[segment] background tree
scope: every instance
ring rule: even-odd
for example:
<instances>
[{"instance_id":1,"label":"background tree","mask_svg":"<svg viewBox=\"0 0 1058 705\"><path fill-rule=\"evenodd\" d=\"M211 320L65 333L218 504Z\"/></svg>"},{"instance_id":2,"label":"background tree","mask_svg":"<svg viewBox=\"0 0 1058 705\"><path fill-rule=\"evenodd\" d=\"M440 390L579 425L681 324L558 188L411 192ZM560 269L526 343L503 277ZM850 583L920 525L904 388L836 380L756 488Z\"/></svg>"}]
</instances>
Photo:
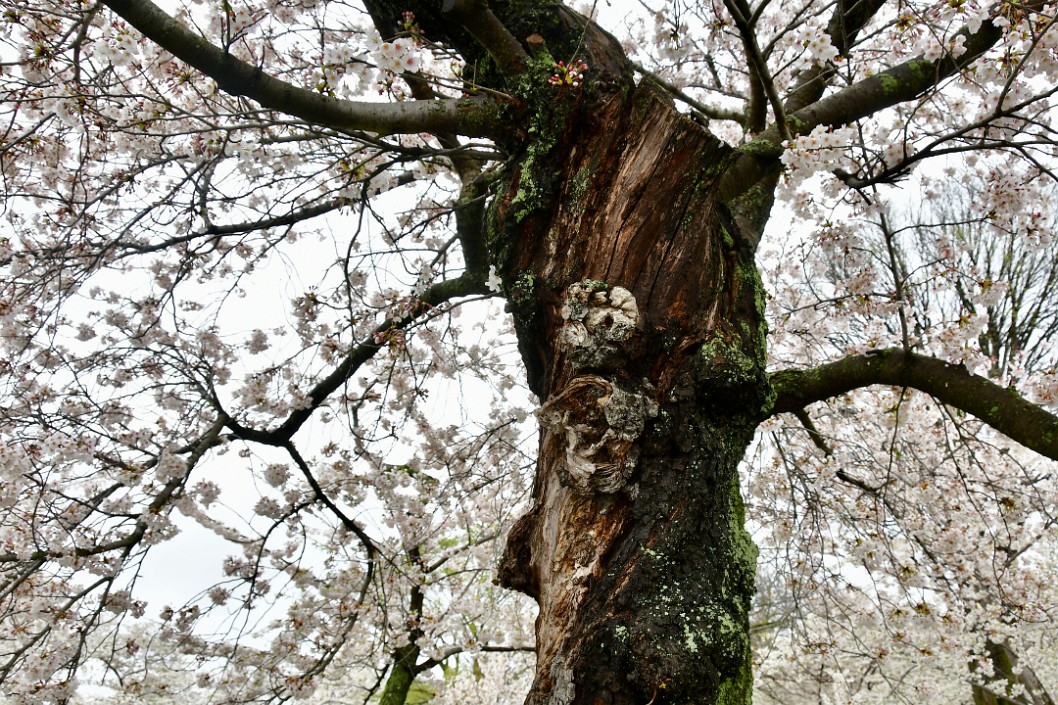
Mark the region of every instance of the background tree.
<instances>
[{"instance_id":1,"label":"background tree","mask_svg":"<svg viewBox=\"0 0 1058 705\"><path fill-rule=\"evenodd\" d=\"M607 21L625 45L590 19L595 8L534 1L173 3L5 1L3 177L7 196L1 312L4 339L2 626L0 673L10 693L32 702L70 698L82 673L133 694L181 689L227 703L323 695L340 675L354 696L393 704L442 686L440 673L486 675L475 654L526 650L530 641L509 616L525 608L482 578L486 570L539 603L530 703L744 702L751 696L750 606L758 551L746 530L738 468L761 423L749 523L791 594L784 618L758 631L800 668L817 697L845 697L882 682L903 695L900 667L960 669L975 698L1047 698L1032 625L1053 625L1054 480L1037 459L958 415L968 414L1034 452L1058 459L1053 359L1034 348L1051 326L1046 246L1057 38L1053 3L672 3ZM192 526L206 529L231 551L197 596L161 608L157 631L145 623L152 554ZM978 173L982 184L964 221L1007 237L964 237L945 213L946 228L906 228L889 207L900 181L920 162L930 165L911 177L931 204L937 183ZM499 302L509 309L529 391L538 398L539 448L525 442L526 404L499 320ZM839 634L864 644L841 664L860 684L825 672ZM793 228L764 231L778 198L789 204ZM783 695L766 659L761 692ZM158 679L161 667L195 675Z\"/></svg>"},{"instance_id":2,"label":"background tree","mask_svg":"<svg viewBox=\"0 0 1058 705\"><path fill-rule=\"evenodd\" d=\"M758 632L758 699L765 702L890 701L895 698L941 701L1053 703L1054 507L1053 470L974 419L907 389L880 395L849 394L820 412L770 423L754 462L750 490L765 527L756 536L762 548L764 573L778 575L783 586L760 596L768 607ZM988 204L986 187L919 176L918 182L935 182L941 194L929 200L918 217L894 210L859 232L857 266L827 254L829 274L818 272L817 290L839 291L866 266L875 267L874 304L901 298L907 303L873 319L897 335L905 324L915 337L937 330L940 319L978 333L955 352L994 378L1014 379L1046 378L1054 364L1049 329L1055 313L1051 282L1055 263L1052 238L1027 246L1024 237L973 204ZM846 297L808 298L793 307L776 302L776 329L787 328L790 348L842 346L861 340L864 298L850 308ZM816 336L807 321L825 310L830 317L848 317L837 340ZM1053 221L1046 215L1041 229L1053 232Z\"/></svg>"}]
</instances>

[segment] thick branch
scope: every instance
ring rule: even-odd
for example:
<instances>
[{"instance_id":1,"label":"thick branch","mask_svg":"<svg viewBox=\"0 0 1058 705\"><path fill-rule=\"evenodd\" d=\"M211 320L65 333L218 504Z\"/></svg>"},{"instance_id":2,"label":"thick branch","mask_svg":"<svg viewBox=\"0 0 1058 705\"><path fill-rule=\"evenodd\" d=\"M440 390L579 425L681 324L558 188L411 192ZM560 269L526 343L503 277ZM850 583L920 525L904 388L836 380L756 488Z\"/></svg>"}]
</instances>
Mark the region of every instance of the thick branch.
<instances>
[{"instance_id":1,"label":"thick branch","mask_svg":"<svg viewBox=\"0 0 1058 705\"><path fill-rule=\"evenodd\" d=\"M866 24L885 4L887 0L839 0L827 28L826 33L841 57L847 56L852 45ZM787 112L795 112L819 100L836 72L834 65L829 62L815 64L809 69L797 75L795 86L786 99L785 108Z\"/></svg>"},{"instance_id":2,"label":"thick branch","mask_svg":"<svg viewBox=\"0 0 1058 705\"><path fill-rule=\"evenodd\" d=\"M777 395L772 413L795 412L810 404L840 395L861 387L880 384L912 388L931 395L943 403L971 414L1015 441L1049 458L1058 460L1058 418L1022 397L1013 389L1002 387L982 377L973 374L960 365L953 365L937 359L897 349L889 349L862 356L853 356L808 370L787 370L774 373L771 379Z\"/></svg>"},{"instance_id":3,"label":"thick branch","mask_svg":"<svg viewBox=\"0 0 1058 705\"><path fill-rule=\"evenodd\" d=\"M223 91L235 96L245 96L268 108L301 118L313 123L341 129L357 129L383 134L432 132L451 132L468 136L494 136L503 131L493 116L496 111L487 109L482 99L421 101L394 103L369 103L335 99L278 79L235 57L182 25L149 0L103 0L105 4L151 40L181 60L212 78Z\"/></svg>"},{"instance_id":4,"label":"thick branch","mask_svg":"<svg viewBox=\"0 0 1058 705\"><path fill-rule=\"evenodd\" d=\"M986 678L984 684L974 684L973 689L973 705L1055 705L1047 690L1039 680L1031 667L1024 667L1019 671L1019 660L1017 655L1007 642L999 643L990 638L986 641L986 651L992 663L993 673L992 678ZM1024 689L1019 694L1013 695L1020 688ZM977 670L973 665L970 670Z\"/></svg>"},{"instance_id":5,"label":"thick branch","mask_svg":"<svg viewBox=\"0 0 1058 705\"><path fill-rule=\"evenodd\" d=\"M423 612L424 596L420 586L416 585L412 587L408 623L413 626L409 631L409 643L397 648L393 654L393 663L378 705L405 705L410 688L420 671L416 666L420 650L417 641L422 635L421 629L417 626L421 621ZM411 558L418 557L418 549L414 548Z\"/></svg>"},{"instance_id":6,"label":"thick branch","mask_svg":"<svg viewBox=\"0 0 1058 705\"><path fill-rule=\"evenodd\" d=\"M529 62L529 56L513 35L491 10L485 0L444 0L441 11L448 17L462 25L485 49L505 76L511 77L523 74Z\"/></svg>"},{"instance_id":7,"label":"thick branch","mask_svg":"<svg viewBox=\"0 0 1058 705\"><path fill-rule=\"evenodd\" d=\"M467 272L478 279L487 278L488 268L487 253L484 233L485 205L488 194L488 185L483 175L463 185L455 211L456 231L461 243Z\"/></svg>"},{"instance_id":8,"label":"thick branch","mask_svg":"<svg viewBox=\"0 0 1058 705\"><path fill-rule=\"evenodd\" d=\"M948 53L936 60L916 58L869 77L788 115L788 126L792 134L806 134L819 125L845 125L885 109L915 99L965 68L996 44L1003 35L1003 30L986 21L976 33L964 29L957 35L965 38L965 52L957 58ZM777 166L782 150L779 146L783 134L774 124L754 141L757 147L751 153L744 153L720 181L721 200L729 201L746 192ZM760 149L765 144L770 149Z\"/></svg>"}]
</instances>

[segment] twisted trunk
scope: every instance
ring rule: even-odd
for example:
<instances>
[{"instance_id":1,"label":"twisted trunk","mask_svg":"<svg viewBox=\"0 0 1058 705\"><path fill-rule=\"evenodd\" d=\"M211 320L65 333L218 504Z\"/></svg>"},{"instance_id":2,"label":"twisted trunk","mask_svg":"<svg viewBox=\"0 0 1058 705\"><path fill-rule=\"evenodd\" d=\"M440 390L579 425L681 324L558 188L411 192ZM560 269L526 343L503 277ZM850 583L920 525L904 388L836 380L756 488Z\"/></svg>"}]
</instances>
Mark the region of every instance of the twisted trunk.
<instances>
[{"instance_id":1,"label":"twisted trunk","mask_svg":"<svg viewBox=\"0 0 1058 705\"><path fill-rule=\"evenodd\" d=\"M737 466L772 395L764 371L764 336L760 286L750 245L741 238L727 209L715 200L715 185L731 160L731 151L648 87L620 89L551 123L550 133L535 125L536 135L554 135L550 144L539 138L519 160L491 211L491 250L502 274L532 386L542 400L540 451L533 506L511 532L500 579L538 599L536 681L526 703L749 703L751 681L747 612L753 592L756 550L744 529Z\"/></svg>"}]
</instances>

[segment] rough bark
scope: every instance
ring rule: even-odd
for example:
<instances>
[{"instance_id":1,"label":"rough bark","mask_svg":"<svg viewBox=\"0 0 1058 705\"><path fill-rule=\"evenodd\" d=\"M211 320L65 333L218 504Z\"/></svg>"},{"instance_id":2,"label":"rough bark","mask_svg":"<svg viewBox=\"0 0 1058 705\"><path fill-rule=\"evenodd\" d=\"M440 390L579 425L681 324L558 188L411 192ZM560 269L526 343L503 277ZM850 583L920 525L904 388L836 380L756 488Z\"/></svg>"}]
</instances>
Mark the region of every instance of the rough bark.
<instances>
[{"instance_id":1,"label":"rough bark","mask_svg":"<svg viewBox=\"0 0 1058 705\"><path fill-rule=\"evenodd\" d=\"M747 612L753 591L756 550L744 529L737 466L770 399L764 356L760 286L749 245L741 240L728 211L715 200L715 184L732 158L728 149L651 89L626 87L564 119L550 144L538 142L520 158L492 211L492 248L505 281L532 387L543 398L539 463L532 509L513 529L500 575L502 583L534 595L541 605L537 628L538 675L526 703L596 704L749 702L751 686Z\"/></svg>"}]
</instances>

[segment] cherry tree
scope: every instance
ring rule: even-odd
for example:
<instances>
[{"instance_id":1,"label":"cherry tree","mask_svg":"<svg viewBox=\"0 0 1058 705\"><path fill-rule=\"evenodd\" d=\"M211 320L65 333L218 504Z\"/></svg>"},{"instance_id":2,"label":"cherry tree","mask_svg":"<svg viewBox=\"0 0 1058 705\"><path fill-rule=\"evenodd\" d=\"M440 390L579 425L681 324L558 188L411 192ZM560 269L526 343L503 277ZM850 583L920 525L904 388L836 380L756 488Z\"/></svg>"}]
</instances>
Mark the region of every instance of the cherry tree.
<instances>
[{"instance_id":1,"label":"cherry tree","mask_svg":"<svg viewBox=\"0 0 1058 705\"><path fill-rule=\"evenodd\" d=\"M850 394L821 412L766 423L748 489L766 529L758 533L764 575L783 579L779 590L765 581L757 617L757 699L765 702L890 701L895 697L927 701L1053 703L1054 682L1054 496L1053 469L976 420L911 390ZM889 325L899 332L902 320L917 336L933 328L939 318L975 332L976 340L957 354L995 379L1047 379L1054 355L1047 343L1058 310L1049 294L1055 271L1055 243L1050 236L1026 248L1023 230L1010 229L987 211L988 198L977 185L955 185L943 175L925 213L913 220L898 212L873 218L875 238L853 269L831 260L815 282L826 288L852 276L874 257L880 279L909 302ZM804 326L814 307L828 305L817 299L807 307L776 304L776 333L786 327L790 349L829 344ZM1053 232L1053 217L1047 214L1041 223Z\"/></svg>"},{"instance_id":2,"label":"cherry tree","mask_svg":"<svg viewBox=\"0 0 1058 705\"><path fill-rule=\"evenodd\" d=\"M22 702L68 701L103 686L106 698L180 697L230 703L315 698L389 705L480 690L525 703L748 703L757 660L759 697L778 701L972 697L977 702L1052 703L1055 595L1058 422L1053 354L1053 95L1058 85L1058 33L1053 2L689 2L570 6L535 0L414 2L5 0L2 29L4 229L0 243L3 358L0 680ZM210 568L183 577L156 557L181 544ZM156 576L202 579L186 598L158 601ZM758 554L767 587L750 623ZM530 635L527 595L539 609Z\"/></svg>"}]
</instances>

